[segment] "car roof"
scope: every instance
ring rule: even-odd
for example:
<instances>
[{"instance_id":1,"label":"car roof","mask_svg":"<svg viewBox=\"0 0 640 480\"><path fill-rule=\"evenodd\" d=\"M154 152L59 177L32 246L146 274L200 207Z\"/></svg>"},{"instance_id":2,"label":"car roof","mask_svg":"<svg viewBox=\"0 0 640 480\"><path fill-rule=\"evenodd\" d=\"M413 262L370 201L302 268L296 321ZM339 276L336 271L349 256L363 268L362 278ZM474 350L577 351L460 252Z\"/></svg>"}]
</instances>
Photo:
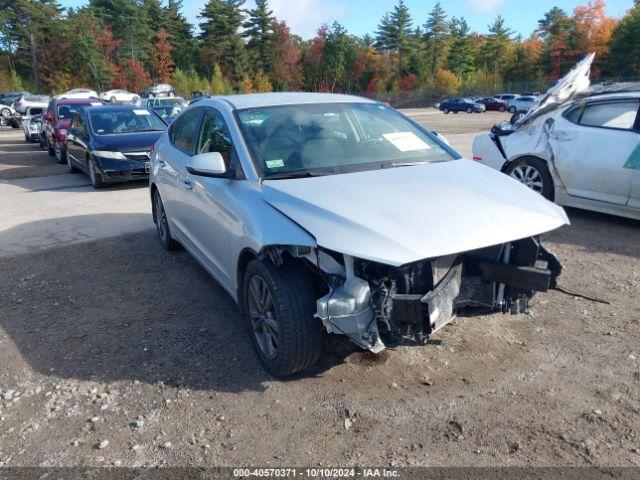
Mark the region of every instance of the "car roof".
<instances>
[{"instance_id":1,"label":"car roof","mask_svg":"<svg viewBox=\"0 0 640 480\"><path fill-rule=\"evenodd\" d=\"M59 98L55 99L55 100L58 105L75 104L86 104L87 102L96 103L96 104L100 102L101 101L97 98L93 97L89 98Z\"/></svg>"},{"instance_id":2,"label":"car roof","mask_svg":"<svg viewBox=\"0 0 640 480\"><path fill-rule=\"evenodd\" d=\"M93 105L84 109L87 111L93 111L97 110L102 111L109 111L136 110L144 110L148 108L146 106L124 105Z\"/></svg>"},{"instance_id":3,"label":"car roof","mask_svg":"<svg viewBox=\"0 0 640 480\"><path fill-rule=\"evenodd\" d=\"M609 93L608 94L594 95L584 98L583 101L598 101L613 100L636 99L640 99L640 91L633 91L631 92Z\"/></svg>"},{"instance_id":4,"label":"car roof","mask_svg":"<svg viewBox=\"0 0 640 480\"><path fill-rule=\"evenodd\" d=\"M302 104L325 103L376 103L375 101L362 97L340 94L315 93L293 92L279 92L275 93L243 94L211 97L196 103L199 105L207 104L210 100L223 100L230 104L233 108L239 109L258 107Z\"/></svg>"}]
</instances>

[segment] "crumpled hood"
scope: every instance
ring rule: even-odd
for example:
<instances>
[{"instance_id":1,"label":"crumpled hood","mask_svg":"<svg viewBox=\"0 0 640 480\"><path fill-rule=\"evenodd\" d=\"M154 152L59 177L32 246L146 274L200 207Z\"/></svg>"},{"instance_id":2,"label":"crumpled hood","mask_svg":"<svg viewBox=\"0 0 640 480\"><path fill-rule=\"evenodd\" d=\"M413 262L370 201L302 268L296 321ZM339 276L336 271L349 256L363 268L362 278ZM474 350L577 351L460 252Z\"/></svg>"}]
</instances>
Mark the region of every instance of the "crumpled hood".
<instances>
[{"instance_id":1,"label":"crumpled hood","mask_svg":"<svg viewBox=\"0 0 640 480\"><path fill-rule=\"evenodd\" d=\"M466 159L444 162L320 177L263 181L263 195L265 200L314 236L318 245L348 255L396 266L428 258L463 252L541 234L569 223L564 210L508 176Z\"/></svg>"},{"instance_id":2,"label":"crumpled hood","mask_svg":"<svg viewBox=\"0 0 640 480\"><path fill-rule=\"evenodd\" d=\"M590 83L589 79L591 66L595 57L595 53L590 53L563 77L547 90L536 107L531 109L519 122L520 125L527 123L536 118L544 114L573 99L577 96L589 91Z\"/></svg>"}]
</instances>

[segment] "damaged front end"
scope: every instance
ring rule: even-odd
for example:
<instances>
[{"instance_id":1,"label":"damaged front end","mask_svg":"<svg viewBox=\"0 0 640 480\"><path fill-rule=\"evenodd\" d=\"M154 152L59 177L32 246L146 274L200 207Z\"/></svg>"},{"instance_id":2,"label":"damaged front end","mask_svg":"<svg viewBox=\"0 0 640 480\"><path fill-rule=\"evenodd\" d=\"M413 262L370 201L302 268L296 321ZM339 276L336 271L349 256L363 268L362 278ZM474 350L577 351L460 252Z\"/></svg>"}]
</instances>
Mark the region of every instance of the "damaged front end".
<instances>
[{"instance_id":1,"label":"damaged front end","mask_svg":"<svg viewBox=\"0 0 640 480\"><path fill-rule=\"evenodd\" d=\"M317 315L330 333L344 334L361 347L377 353L385 348L385 344L392 345L404 341L426 342L432 334L461 314L467 315L499 312L516 314L529 312L529 301L536 292L544 292L555 285L562 268L555 257L543 248L535 236L521 240L478 250L418 261L407 265L395 267L322 250L305 257L312 263L328 285L329 292L317 301Z\"/></svg>"}]
</instances>

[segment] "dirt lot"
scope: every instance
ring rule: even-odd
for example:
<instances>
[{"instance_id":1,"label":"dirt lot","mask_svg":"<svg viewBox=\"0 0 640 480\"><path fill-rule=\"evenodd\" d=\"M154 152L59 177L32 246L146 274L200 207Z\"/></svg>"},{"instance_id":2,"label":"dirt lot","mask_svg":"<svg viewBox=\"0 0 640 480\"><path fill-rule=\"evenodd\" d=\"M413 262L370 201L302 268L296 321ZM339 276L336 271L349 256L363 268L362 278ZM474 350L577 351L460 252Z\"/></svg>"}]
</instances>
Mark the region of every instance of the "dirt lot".
<instances>
[{"instance_id":1,"label":"dirt lot","mask_svg":"<svg viewBox=\"0 0 640 480\"><path fill-rule=\"evenodd\" d=\"M533 316L492 316L459 319L439 332L429 346L400 347L377 357L358 351L337 336L326 346L324 359L312 373L282 382L263 372L233 302L186 252L164 253L155 240L144 185L110 188L96 198L83 176L66 175L48 155L22 143L15 131L0 130L0 240L0 314L0 466L123 465L127 466L242 465L284 466L407 465L449 466L544 465L640 465L640 223L569 209L572 225L547 235L546 244L565 265L562 285L610 301L610 306L556 291L535 297ZM468 152L474 132L487 128L504 115L445 115L417 111L414 117L447 136L455 147ZM28 244L28 253L8 249L8 244ZM113 208L121 198L135 206Z\"/></svg>"}]
</instances>

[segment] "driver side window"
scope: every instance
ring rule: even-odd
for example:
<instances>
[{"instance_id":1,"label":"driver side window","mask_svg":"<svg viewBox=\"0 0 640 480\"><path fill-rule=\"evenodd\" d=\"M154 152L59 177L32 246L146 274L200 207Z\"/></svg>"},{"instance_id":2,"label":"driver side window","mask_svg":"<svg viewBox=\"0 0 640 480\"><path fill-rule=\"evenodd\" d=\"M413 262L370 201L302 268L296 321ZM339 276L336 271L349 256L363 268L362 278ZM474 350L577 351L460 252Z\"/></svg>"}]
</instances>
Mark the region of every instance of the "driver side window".
<instances>
[{"instance_id":1,"label":"driver side window","mask_svg":"<svg viewBox=\"0 0 640 480\"><path fill-rule=\"evenodd\" d=\"M233 152L233 145L231 137L225 122L221 115L217 112L210 109L206 109L203 119L197 146L196 154L211 152L217 152L221 154L227 167L230 168Z\"/></svg>"}]
</instances>

